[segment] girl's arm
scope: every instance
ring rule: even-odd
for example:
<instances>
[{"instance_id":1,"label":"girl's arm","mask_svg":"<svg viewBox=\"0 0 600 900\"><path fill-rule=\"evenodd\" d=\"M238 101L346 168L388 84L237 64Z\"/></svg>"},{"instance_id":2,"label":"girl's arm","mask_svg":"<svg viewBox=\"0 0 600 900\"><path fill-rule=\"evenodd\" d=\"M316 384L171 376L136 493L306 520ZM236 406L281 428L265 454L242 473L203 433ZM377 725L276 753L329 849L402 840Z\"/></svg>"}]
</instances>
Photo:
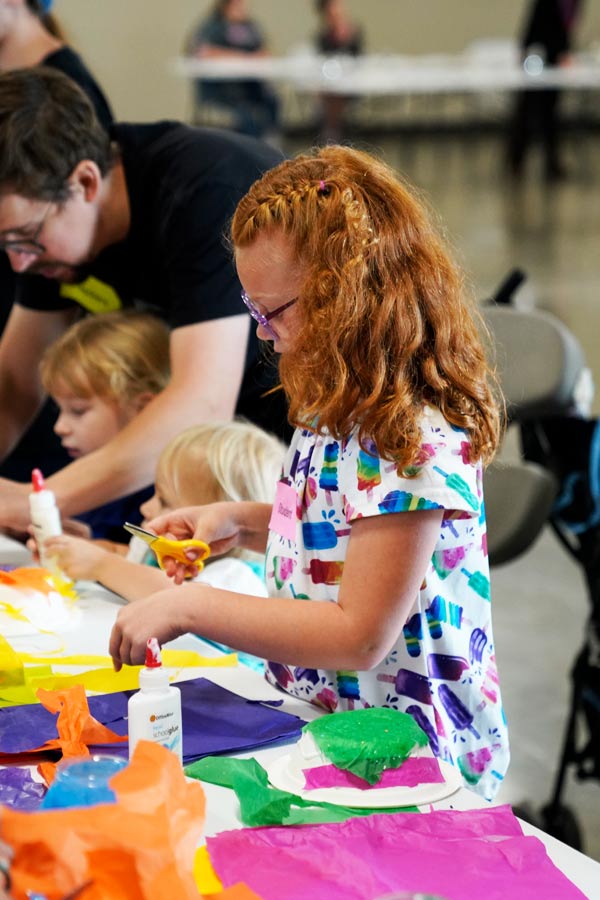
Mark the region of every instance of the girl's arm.
<instances>
[{"instance_id":1,"label":"girl's arm","mask_svg":"<svg viewBox=\"0 0 600 900\"><path fill-rule=\"evenodd\" d=\"M397 639L417 596L437 541L442 510L425 510L406 513L389 514L354 520L337 602L274 598L257 598L216 589L206 585L194 584L162 591L120 611L111 635L109 651L118 670L123 663L132 664L143 662L147 638L155 636L163 643L189 631L270 660L311 668L366 670L375 666L385 657Z\"/></svg>"},{"instance_id":2,"label":"girl's arm","mask_svg":"<svg viewBox=\"0 0 600 900\"><path fill-rule=\"evenodd\" d=\"M161 571L152 567L131 562L118 554L104 549L96 543L67 535L60 535L46 540L44 544L45 551L56 559L61 570L73 581L85 580L97 582L130 602L147 596L151 593L162 590L169 585L167 576Z\"/></svg>"}]
</instances>

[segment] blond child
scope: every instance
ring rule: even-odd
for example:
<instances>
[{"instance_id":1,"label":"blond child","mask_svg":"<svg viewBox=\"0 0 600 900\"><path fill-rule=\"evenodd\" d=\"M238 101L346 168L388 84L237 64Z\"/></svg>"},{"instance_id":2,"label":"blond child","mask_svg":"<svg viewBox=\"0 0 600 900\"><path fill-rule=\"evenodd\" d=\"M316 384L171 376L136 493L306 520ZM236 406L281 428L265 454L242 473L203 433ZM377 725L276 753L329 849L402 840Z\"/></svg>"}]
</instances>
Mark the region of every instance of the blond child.
<instances>
[{"instance_id":1,"label":"blond child","mask_svg":"<svg viewBox=\"0 0 600 900\"><path fill-rule=\"evenodd\" d=\"M140 412L150 400L163 390L170 378L169 331L165 324L150 314L135 312L116 312L83 318L47 349L40 363L41 384L58 406L59 412L54 428L69 456L74 459L90 454L108 442ZM121 528L124 521L140 522L139 507L153 493L151 487L84 513L77 519L88 527L84 532L90 536L127 545L129 535Z\"/></svg>"},{"instance_id":2,"label":"blond child","mask_svg":"<svg viewBox=\"0 0 600 900\"><path fill-rule=\"evenodd\" d=\"M168 443L160 456L155 477L155 494L140 507L144 522L182 506L211 504L221 502L245 502L272 503L285 452L285 446L275 437L244 421L200 425L187 429ZM136 537L132 539L127 557L123 558L91 542L73 536L64 535L47 540L44 547L55 556L61 569L72 579L96 581L129 601L134 601L170 584L168 577L154 566L145 564L155 559L145 543ZM256 596L266 596L263 555L241 548L233 548L229 553L208 560L203 571L195 576L195 580L229 590L240 590Z\"/></svg>"},{"instance_id":3,"label":"blond child","mask_svg":"<svg viewBox=\"0 0 600 900\"><path fill-rule=\"evenodd\" d=\"M347 147L330 146L281 164L256 181L238 206L232 222L232 237L243 300L258 325L257 336L273 343L295 430L272 507L255 503L220 503L168 513L148 523L149 530L179 538L202 537L215 554L239 547L265 550L269 597L261 599L204 585L174 586L120 610L108 645L116 667L143 661L147 638L170 639L192 630L265 658L267 678L291 694L333 711L378 706L409 712L427 733L433 752L458 767L466 783L491 799L506 772L510 753L495 664L482 484L483 465L492 458L499 439L500 415L472 301L465 296L463 280L432 220L415 194L381 160ZM189 567L170 560L168 570L179 582Z\"/></svg>"}]
</instances>

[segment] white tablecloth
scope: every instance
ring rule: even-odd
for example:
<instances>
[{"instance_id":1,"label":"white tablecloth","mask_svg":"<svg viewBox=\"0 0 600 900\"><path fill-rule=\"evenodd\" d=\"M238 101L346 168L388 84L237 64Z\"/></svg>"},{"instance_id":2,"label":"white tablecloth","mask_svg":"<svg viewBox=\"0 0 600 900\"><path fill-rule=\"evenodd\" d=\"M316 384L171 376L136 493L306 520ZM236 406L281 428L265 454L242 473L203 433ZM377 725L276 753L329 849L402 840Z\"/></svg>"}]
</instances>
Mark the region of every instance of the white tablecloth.
<instances>
[{"instance_id":1,"label":"white tablecloth","mask_svg":"<svg viewBox=\"0 0 600 900\"><path fill-rule=\"evenodd\" d=\"M110 631L122 599L92 583L79 583L81 616L74 627L61 633L61 641L65 654L106 654ZM281 708L309 721L320 715L320 711L300 700L289 697L269 685L260 674L244 666L232 667L211 667L180 670L177 674L180 680L204 677L246 698L258 700L284 700ZM564 874L590 898L600 898L600 864L526 823L521 821L524 833L535 835L543 841L551 858ZM208 784L203 784L207 799L206 837L224 830L241 827L237 799L231 790ZM438 809L451 808L461 810L485 806L485 801L472 792L464 788L432 806ZM165 646L169 648L195 650L205 656L219 656L219 651L192 635L185 635ZM45 642L49 641L49 647L57 641L54 637L31 633L31 637L22 636L9 640L19 651L43 652ZM11 555L14 561L21 565L28 561L21 546L0 535L0 562L9 563ZM280 756L290 752L290 744L244 753L239 757L254 757L264 767ZM64 671L75 671L71 668L64 667Z\"/></svg>"},{"instance_id":2,"label":"white tablecloth","mask_svg":"<svg viewBox=\"0 0 600 900\"><path fill-rule=\"evenodd\" d=\"M544 67L529 74L516 61L495 65L464 55L393 55L369 54L356 57L340 56L322 57L312 54L292 54L288 56L250 59L195 59L181 56L171 62L171 70L176 76L190 79L219 80L262 79L288 84L298 92L319 92L371 96L419 94L478 93L505 91L557 89L562 90L600 90L600 61L588 58L575 58L572 65L560 67Z\"/></svg>"}]
</instances>

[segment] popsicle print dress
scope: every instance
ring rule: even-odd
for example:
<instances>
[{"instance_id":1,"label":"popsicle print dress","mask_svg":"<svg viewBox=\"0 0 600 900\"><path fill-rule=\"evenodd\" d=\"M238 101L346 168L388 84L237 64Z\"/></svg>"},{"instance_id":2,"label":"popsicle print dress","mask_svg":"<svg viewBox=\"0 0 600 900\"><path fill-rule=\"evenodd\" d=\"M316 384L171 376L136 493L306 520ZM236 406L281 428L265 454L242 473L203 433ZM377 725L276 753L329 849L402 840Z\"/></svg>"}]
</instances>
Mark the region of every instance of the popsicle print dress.
<instances>
[{"instance_id":1,"label":"popsicle print dress","mask_svg":"<svg viewBox=\"0 0 600 900\"><path fill-rule=\"evenodd\" d=\"M332 711L382 705L410 713L427 734L434 754L458 767L467 786L492 799L502 780L509 763L508 737L498 682L492 626L481 465L468 463L468 439L464 431L448 424L439 411L425 406L422 419L422 444L415 477L398 476L395 465L377 456L374 446L362 451L355 432L343 441L297 429L286 457L270 527L266 564L269 595L302 598L309 602L336 601L353 520L360 517L433 508L444 509L438 540L417 598L392 650L376 669L368 671L332 671L290 667L268 661L266 668L267 678L290 693Z\"/></svg>"}]
</instances>

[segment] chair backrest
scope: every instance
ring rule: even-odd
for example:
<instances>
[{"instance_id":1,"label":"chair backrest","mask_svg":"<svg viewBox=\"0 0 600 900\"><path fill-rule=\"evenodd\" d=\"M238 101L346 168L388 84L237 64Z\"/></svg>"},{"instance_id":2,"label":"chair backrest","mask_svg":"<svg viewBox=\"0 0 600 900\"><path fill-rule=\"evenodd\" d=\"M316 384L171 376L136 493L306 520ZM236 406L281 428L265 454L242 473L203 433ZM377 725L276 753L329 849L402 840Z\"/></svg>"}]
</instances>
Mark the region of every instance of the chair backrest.
<instances>
[{"instance_id":1,"label":"chair backrest","mask_svg":"<svg viewBox=\"0 0 600 900\"><path fill-rule=\"evenodd\" d=\"M509 305L496 306L492 305L482 308L483 315L492 337L498 375L507 406L509 421L525 421L543 416L566 414L572 408L576 385L585 367L585 358L580 345L570 330L552 314L538 310L524 311Z\"/></svg>"},{"instance_id":2,"label":"chair backrest","mask_svg":"<svg viewBox=\"0 0 600 900\"><path fill-rule=\"evenodd\" d=\"M521 461L515 463L493 462L486 470L484 477L484 490L487 531L487 546L490 565L495 566L506 563L518 557L531 547L537 539L548 520L558 491L558 482L550 471L533 462Z\"/></svg>"},{"instance_id":3,"label":"chair backrest","mask_svg":"<svg viewBox=\"0 0 600 900\"><path fill-rule=\"evenodd\" d=\"M582 349L568 328L551 314L537 310L524 311L508 305L496 306L490 305L481 309L493 342L492 354L496 364L499 381L506 401L509 424L527 422L543 416L564 415L572 408L576 385L585 367L585 359ZM490 565L497 565L510 561L525 552L537 538L549 517L558 491L558 481L549 470L535 463L520 459L514 462L495 461L485 472L484 482Z\"/></svg>"}]
</instances>

